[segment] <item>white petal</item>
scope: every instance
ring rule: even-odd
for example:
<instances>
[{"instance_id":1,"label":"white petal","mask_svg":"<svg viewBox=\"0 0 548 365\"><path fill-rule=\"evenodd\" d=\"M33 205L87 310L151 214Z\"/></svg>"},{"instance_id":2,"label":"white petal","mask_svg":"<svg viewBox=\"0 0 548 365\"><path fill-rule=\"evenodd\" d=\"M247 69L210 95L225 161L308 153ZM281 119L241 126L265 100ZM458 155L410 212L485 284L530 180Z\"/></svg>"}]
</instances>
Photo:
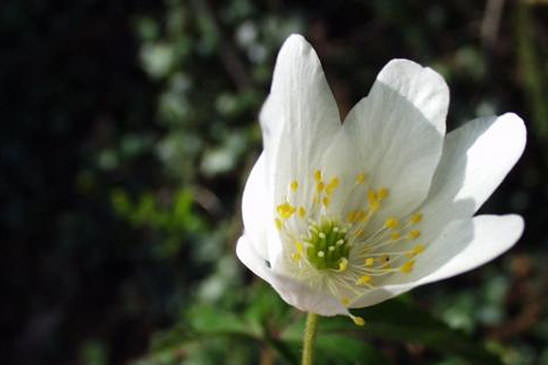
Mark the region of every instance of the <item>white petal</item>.
<instances>
[{"instance_id":1,"label":"white petal","mask_svg":"<svg viewBox=\"0 0 548 365\"><path fill-rule=\"evenodd\" d=\"M334 134L342 127L337 106L326 80L319 60L315 52L308 42L301 35L292 35L285 42L278 55L274 72L270 94L262 109L260 116L267 167L269 176L268 181L274 183L274 188L271 192L276 200L285 194L291 180L298 180L301 185L313 176L314 169L321 168L322 155L331 142Z\"/></svg>"},{"instance_id":2,"label":"white petal","mask_svg":"<svg viewBox=\"0 0 548 365\"><path fill-rule=\"evenodd\" d=\"M417 260L417 269L413 276L422 276L415 284L419 285L440 280L471 270L488 262L511 248L522 235L524 226L523 219L517 215L506 215L502 216L492 215L479 215L470 220L461 220L452 222L436 240L430 243L426 251ZM425 272L429 274L424 276Z\"/></svg>"},{"instance_id":3,"label":"white petal","mask_svg":"<svg viewBox=\"0 0 548 365\"><path fill-rule=\"evenodd\" d=\"M443 154L440 163L432 181L432 187L423 209L425 230L425 239L436 236L441 228L451 220L466 218L472 216L499 185L520 157L524 149L526 138L526 131L522 120L516 114L508 113L498 117L481 118L470 122L448 134L445 142Z\"/></svg>"},{"instance_id":4,"label":"white petal","mask_svg":"<svg viewBox=\"0 0 548 365\"><path fill-rule=\"evenodd\" d=\"M320 292L313 290L304 284L299 282L284 275L276 273L268 267L266 261L259 256L245 235L239 239L236 249L236 253L241 262L245 264L252 272L270 284L287 303L303 311L316 313L325 316L332 316L340 314L345 315L349 315L348 310L338 300L327 293Z\"/></svg>"},{"instance_id":5,"label":"white petal","mask_svg":"<svg viewBox=\"0 0 548 365\"><path fill-rule=\"evenodd\" d=\"M256 275L260 277L264 280L270 283L271 279L271 271L267 265L266 259L264 256L260 256L251 243L249 239L246 235L242 235L238 241L236 247L236 252L237 256L241 262L245 265Z\"/></svg>"},{"instance_id":6,"label":"white petal","mask_svg":"<svg viewBox=\"0 0 548 365\"><path fill-rule=\"evenodd\" d=\"M396 284L386 286L371 291L353 303L352 307L361 307L373 305L419 286L463 273L482 265L498 256L512 247L522 234L524 225L523 220L520 216L514 215L497 216L491 215L483 215L472 218L454 221L449 224L438 238L429 244L425 252L416 258L415 268L411 274L395 274L392 281Z\"/></svg>"},{"instance_id":7,"label":"white petal","mask_svg":"<svg viewBox=\"0 0 548 365\"><path fill-rule=\"evenodd\" d=\"M370 173L373 187L388 187L390 191L390 198L384 211L394 213L404 214L417 207L426 197L434 171L440 159L445 131L445 121L449 99L449 91L442 77L430 68L425 68L411 61L405 60L393 60L387 64L379 74L368 96L360 101L350 112L343 125L354 138L353 144L362 163L361 168Z\"/></svg>"},{"instance_id":8,"label":"white petal","mask_svg":"<svg viewBox=\"0 0 548 365\"><path fill-rule=\"evenodd\" d=\"M268 208L267 194L267 183L266 174L264 152L256 162L251 171L244 189L242 199L242 214L245 234L249 239L255 250L260 256L268 259L268 249L266 231L266 225L267 221L272 220L271 209Z\"/></svg>"}]
</instances>

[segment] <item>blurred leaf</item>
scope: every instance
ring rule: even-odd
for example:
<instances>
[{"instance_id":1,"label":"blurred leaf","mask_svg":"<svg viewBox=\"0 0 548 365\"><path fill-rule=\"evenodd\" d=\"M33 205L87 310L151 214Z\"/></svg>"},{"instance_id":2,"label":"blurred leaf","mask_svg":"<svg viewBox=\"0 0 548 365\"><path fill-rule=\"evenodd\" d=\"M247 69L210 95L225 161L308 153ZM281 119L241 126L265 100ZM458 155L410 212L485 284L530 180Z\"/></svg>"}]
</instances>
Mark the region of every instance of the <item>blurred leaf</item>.
<instances>
[{"instance_id":1,"label":"blurred leaf","mask_svg":"<svg viewBox=\"0 0 548 365\"><path fill-rule=\"evenodd\" d=\"M399 300L390 300L378 305L355 311L359 315L366 319L366 325L362 328L369 336L408 343L419 343L443 353L454 354L472 363L493 364L500 364L500 360L495 356L487 351L483 345L459 331L449 328L446 324L412 304Z\"/></svg>"},{"instance_id":2,"label":"blurred leaf","mask_svg":"<svg viewBox=\"0 0 548 365\"><path fill-rule=\"evenodd\" d=\"M246 325L243 321L234 314L221 309L208 306L198 306L191 309L187 315L193 332L199 335L235 335L248 337L252 339L260 338L260 334L253 331L251 327Z\"/></svg>"},{"instance_id":3,"label":"blurred leaf","mask_svg":"<svg viewBox=\"0 0 548 365\"><path fill-rule=\"evenodd\" d=\"M400 299L395 299L370 307L353 311L357 315L363 317L366 321L365 327L356 327L352 321L347 318L339 316L331 318L322 318L319 323L319 333L323 336L327 334L340 333L344 332L356 336L364 336L370 339L380 339L409 344L421 344L431 349L444 354L453 354L471 363L492 364L501 364L500 360L494 355L487 351L483 345L459 331L451 329L444 323L412 304ZM284 334L284 338L289 341L299 341L304 326L302 320L300 322L289 327Z\"/></svg>"},{"instance_id":4,"label":"blurred leaf","mask_svg":"<svg viewBox=\"0 0 548 365\"><path fill-rule=\"evenodd\" d=\"M514 27L517 37L519 49L518 53L521 71L523 74L525 91L528 97L528 101L533 112L533 120L535 127L535 132L539 134L545 141L548 137L548 103L546 103L546 79L542 69L542 58L541 54L542 50L540 46L536 44L534 29L535 23L530 11L531 6L524 1L520 1L517 6L516 19L517 26Z\"/></svg>"},{"instance_id":5,"label":"blurred leaf","mask_svg":"<svg viewBox=\"0 0 548 365\"><path fill-rule=\"evenodd\" d=\"M318 336L316 346L318 363L338 363L367 364L383 364L388 362L382 353L369 344L361 340L342 335L332 334Z\"/></svg>"}]
</instances>

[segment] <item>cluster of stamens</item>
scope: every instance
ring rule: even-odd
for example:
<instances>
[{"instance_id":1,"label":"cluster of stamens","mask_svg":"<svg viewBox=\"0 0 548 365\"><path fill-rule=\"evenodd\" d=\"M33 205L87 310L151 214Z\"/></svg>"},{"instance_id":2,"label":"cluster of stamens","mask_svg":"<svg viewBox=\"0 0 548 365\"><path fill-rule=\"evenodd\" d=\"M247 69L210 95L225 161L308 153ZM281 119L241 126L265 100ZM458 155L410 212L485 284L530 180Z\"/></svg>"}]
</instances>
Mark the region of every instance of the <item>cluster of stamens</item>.
<instances>
[{"instance_id":1,"label":"cluster of stamens","mask_svg":"<svg viewBox=\"0 0 548 365\"><path fill-rule=\"evenodd\" d=\"M363 294L363 289L373 289L386 276L393 273L409 273L414 269L415 257L424 251L424 244L411 243L420 238L421 233L417 228L422 219L422 214L416 213L403 218L389 217L384 220L384 224L376 223L373 232L368 225L382 209L384 203L389 197L389 190L385 188L375 189L369 185L366 173L359 173L350 191L345 192L339 196L334 196L341 183L337 176L325 181L321 170L316 170L313 174L313 195L311 205L299 198L299 181L293 181L289 184L288 193L283 202L276 207L275 225L280 232L286 248L290 251L291 259L303 273L316 272L336 284L329 287L342 286L358 295ZM362 208L347 210L343 209L344 213L330 211L334 197L344 199L360 198ZM343 297L341 301L350 303L349 299Z\"/></svg>"},{"instance_id":2,"label":"cluster of stamens","mask_svg":"<svg viewBox=\"0 0 548 365\"><path fill-rule=\"evenodd\" d=\"M347 231L346 228L341 228L331 221L328 220L318 225L313 224L309 226L308 235L304 241L307 246L306 251L308 260L311 265L320 270L327 269L342 271L346 270L350 248L346 235Z\"/></svg>"}]
</instances>

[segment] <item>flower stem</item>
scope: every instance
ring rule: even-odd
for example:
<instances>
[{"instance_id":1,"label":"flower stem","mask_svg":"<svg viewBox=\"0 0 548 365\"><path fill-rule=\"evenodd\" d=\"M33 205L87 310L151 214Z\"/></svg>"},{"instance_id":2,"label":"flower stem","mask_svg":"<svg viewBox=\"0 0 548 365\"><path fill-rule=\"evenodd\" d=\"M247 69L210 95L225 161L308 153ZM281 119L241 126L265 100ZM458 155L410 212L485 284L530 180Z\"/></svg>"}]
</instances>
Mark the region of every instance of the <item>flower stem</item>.
<instances>
[{"instance_id":1,"label":"flower stem","mask_svg":"<svg viewBox=\"0 0 548 365\"><path fill-rule=\"evenodd\" d=\"M303 341L302 365L313 365L313 354L316 332L318 316L314 313L309 312L307 316L306 324Z\"/></svg>"}]
</instances>

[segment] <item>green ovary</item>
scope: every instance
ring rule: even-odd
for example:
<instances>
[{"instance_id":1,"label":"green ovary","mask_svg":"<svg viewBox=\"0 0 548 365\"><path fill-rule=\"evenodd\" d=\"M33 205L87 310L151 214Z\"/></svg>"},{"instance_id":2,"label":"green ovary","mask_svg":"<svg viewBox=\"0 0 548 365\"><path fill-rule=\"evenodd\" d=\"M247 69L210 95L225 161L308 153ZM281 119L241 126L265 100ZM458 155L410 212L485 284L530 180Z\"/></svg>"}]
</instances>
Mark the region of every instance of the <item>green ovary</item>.
<instances>
[{"instance_id":1,"label":"green ovary","mask_svg":"<svg viewBox=\"0 0 548 365\"><path fill-rule=\"evenodd\" d=\"M316 268L320 270L329 269L342 270L346 267L345 263L347 262L350 249L346 235L346 230L335 223L331 221L325 221L318 225L313 225L309 227L308 236L306 240L306 252L308 261Z\"/></svg>"}]
</instances>

